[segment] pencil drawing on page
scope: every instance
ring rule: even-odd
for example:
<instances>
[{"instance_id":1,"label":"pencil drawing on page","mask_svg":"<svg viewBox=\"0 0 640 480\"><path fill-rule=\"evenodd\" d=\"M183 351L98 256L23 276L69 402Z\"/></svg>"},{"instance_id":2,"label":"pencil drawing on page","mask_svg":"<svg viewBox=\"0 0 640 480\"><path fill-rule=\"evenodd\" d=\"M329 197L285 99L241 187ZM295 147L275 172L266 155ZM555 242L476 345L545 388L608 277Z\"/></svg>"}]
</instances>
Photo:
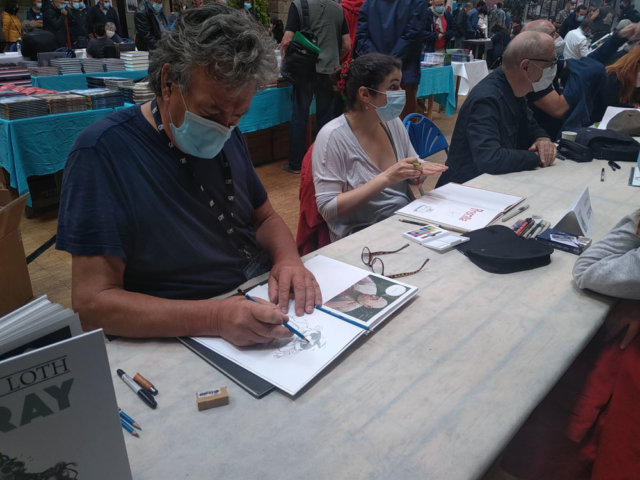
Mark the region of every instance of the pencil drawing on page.
<instances>
[{"instance_id":1,"label":"pencil drawing on page","mask_svg":"<svg viewBox=\"0 0 640 480\"><path fill-rule=\"evenodd\" d=\"M295 335L285 339L275 339L257 348L274 349L273 358L283 358L303 352L307 352L322 349L326 346L326 341L323 336L322 331L322 325L310 326L308 320L303 317L298 317L295 313L289 312L289 324L305 336L310 342L306 342Z\"/></svg>"}]
</instances>

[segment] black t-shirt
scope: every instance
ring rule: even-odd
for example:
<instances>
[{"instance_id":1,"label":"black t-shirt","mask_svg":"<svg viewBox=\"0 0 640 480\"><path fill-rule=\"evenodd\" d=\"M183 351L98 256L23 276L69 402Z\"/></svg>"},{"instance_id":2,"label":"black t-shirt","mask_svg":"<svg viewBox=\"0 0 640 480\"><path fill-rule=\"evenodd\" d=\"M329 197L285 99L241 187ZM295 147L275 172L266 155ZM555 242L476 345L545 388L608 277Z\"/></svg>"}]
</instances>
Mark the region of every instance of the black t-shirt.
<instances>
[{"instance_id":1,"label":"black t-shirt","mask_svg":"<svg viewBox=\"0 0 640 480\"><path fill-rule=\"evenodd\" d=\"M105 37L103 38L94 38L89 41L86 51L93 58L105 58L105 53L104 51L106 47L115 47L115 43L110 39Z\"/></svg>"},{"instance_id":2,"label":"black t-shirt","mask_svg":"<svg viewBox=\"0 0 640 480\"><path fill-rule=\"evenodd\" d=\"M124 285L125 290L171 299L205 299L228 291L246 281L243 271L249 262L222 228L216 213L210 206L187 167L179 162L160 135L144 117L139 105L114 113L93 124L81 133L70 152L65 170L58 222L57 247L74 255L117 256L125 260ZM253 213L267 201L267 195L254 169L240 131L236 128L223 150L231 166L235 199L232 209L235 227L251 251L260 251L252 224ZM212 159L200 159L189 156L188 162L200 182L218 205L227 205L221 154Z\"/></svg>"}]
</instances>

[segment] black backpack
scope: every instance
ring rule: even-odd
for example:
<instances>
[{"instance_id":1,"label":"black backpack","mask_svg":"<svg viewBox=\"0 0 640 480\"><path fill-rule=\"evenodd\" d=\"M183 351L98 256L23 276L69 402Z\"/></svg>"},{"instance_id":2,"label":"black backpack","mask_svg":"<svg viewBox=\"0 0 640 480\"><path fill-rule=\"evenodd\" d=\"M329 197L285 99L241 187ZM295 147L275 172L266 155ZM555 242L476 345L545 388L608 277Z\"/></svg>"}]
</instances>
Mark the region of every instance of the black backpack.
<instances>
[{"instance_id":1,"label":"black backpack","mask_svg":"<svg viewBox=\"0 0 640 480\"><path fill-rule=\"evenodd\" d=\"M289 45L286 52L281 69L282 78L294 85L298 85L308 83L314 81L316 77L316 65L319 54L311 50L297 41L293 40ZM309 9L308 0L301 0L302 14L301 28L299 32L313 44L317 46L317 36L310 30Z\"/></svg>"},{"instance_id":2,"label":"black backpack","mask_svg":"<svg viewBox=\"0 0 640 480\"><path fill-rule=\"evenodd\" d=\"M629 161L636 162L640 151L640 144L634 138L627 134L618 131L610 130L603 130L590 127L585 128L581 128L574 130L577 134L576 143L582 145L591 149L594 158L605 160L624 161Z\"/></svg>"}]
</instances>

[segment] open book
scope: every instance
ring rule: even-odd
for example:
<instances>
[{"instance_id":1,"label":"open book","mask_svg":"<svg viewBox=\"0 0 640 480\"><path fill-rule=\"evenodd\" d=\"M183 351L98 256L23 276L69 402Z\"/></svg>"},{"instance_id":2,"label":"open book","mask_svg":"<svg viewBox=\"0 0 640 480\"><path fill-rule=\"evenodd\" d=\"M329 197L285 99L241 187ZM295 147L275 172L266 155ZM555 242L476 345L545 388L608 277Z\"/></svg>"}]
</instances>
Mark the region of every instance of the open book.
<instances>
[{"instance_id":1,"label":"open book","mask_svg":"<svg viewBox=\"0 0 640 480\"><path fill-rule=\"evenodd\" d=\"M194 337L196 341L288 393L294 396L356 340L368 331L361 327L372 329L383 321L418 292L417 288L323 256L317 256L304 263L306 267L314 274L322 292L323 306L329 313L317 309L311 314L296 316L292 299L288 311L290 325L303 334L309 341L305 341L295 336L286 339L274 340L266 344L252 347L237 347L220 338ZM253 297L268 300L268 288L264 283L247 292ZM350 321L342 320L335 315L342 316Z\"/></svg>"},{"instance_id":2,"label":"open book","mask_svg":"<svg viewBox=\"0 0 640 480\"><path fill-rule=\"evenodd\" d=\"M399 210L395 213L415 219L425 221L447 229L464 233L486 227L507 211L524 200L524 197L499 193L453 183L449 183L428 193Z\"/></svg>"}]
</instances>

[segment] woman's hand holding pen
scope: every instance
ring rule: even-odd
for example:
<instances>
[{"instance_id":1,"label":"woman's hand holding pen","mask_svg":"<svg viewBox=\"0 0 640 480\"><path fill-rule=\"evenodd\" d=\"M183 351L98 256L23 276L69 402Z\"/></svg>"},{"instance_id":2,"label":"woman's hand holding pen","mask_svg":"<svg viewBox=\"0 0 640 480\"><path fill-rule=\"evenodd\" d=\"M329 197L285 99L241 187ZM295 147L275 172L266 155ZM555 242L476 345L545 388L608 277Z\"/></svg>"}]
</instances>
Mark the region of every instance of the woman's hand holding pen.
<instances>
[{"instance_id":1,"label":"woman's hand holding pen","mask_svg":"<svg viewBox=\"0 0 640 480\"><path fill-rule=\"evenodd\" d=\"M432 175L445 171L448 167L439 164L427 162L420 163L416 157L410 157L399 161L382 173L384 174L388 181L388 186L404 180L414 180L418 183L420 183L420 177Z\"/></svg>"}]
</instances>

